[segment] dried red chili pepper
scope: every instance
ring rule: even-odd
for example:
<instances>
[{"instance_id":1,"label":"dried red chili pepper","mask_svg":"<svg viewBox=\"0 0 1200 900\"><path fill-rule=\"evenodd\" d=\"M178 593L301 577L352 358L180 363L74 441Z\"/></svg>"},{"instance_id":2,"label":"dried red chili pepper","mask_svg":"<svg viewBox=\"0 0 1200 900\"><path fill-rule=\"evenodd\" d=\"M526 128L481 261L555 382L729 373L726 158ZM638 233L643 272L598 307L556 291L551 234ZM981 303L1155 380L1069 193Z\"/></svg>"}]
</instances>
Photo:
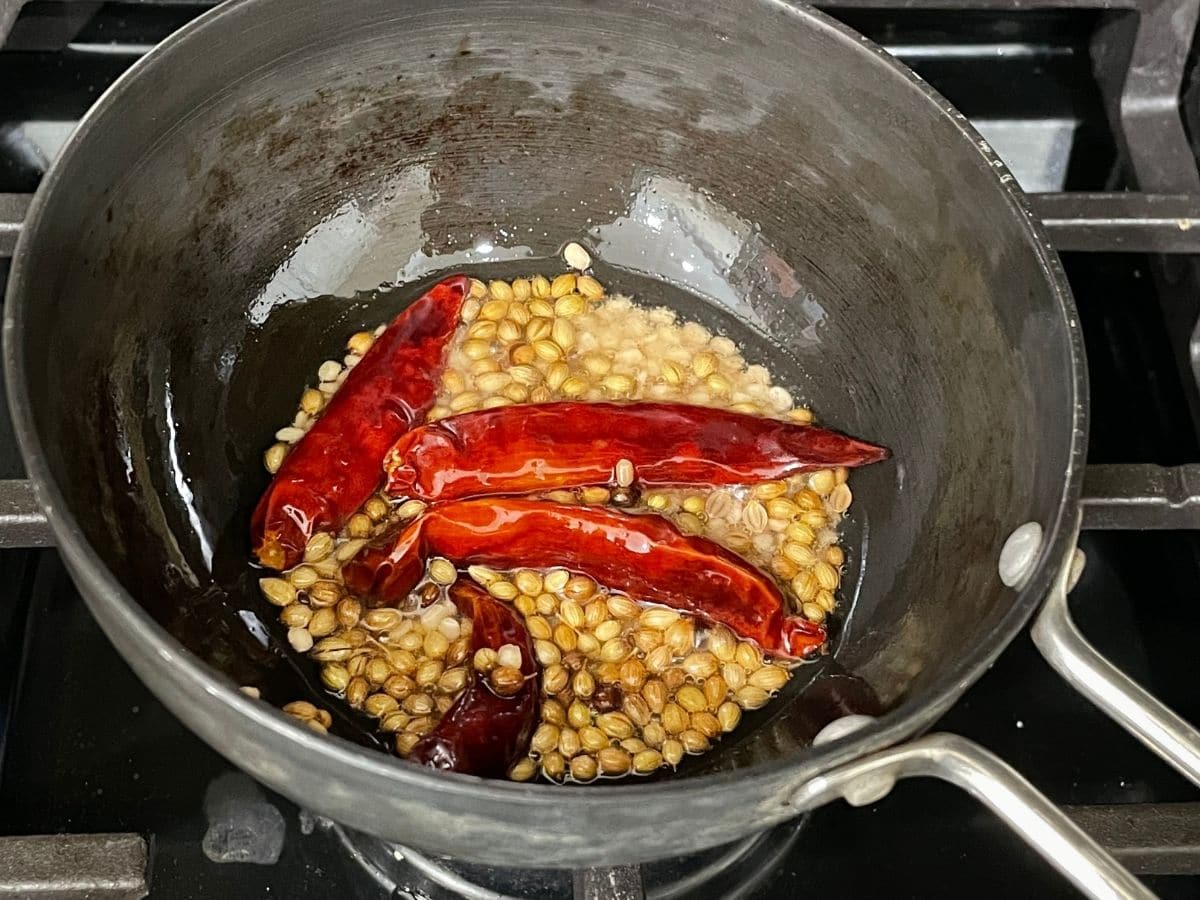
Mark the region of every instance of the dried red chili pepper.
<instances>
[{"instance_id":1,"label":"dried red chili pepper","mask_svg":"<svg viewBox=\"0 0 1200 900\"><path fill-rule=\"evenodd\" d=\"M516 695L500 697L488 686L486 678L476 675L431 732L416 743L408 758L431 767L487 777L502 777L525 751L533 731L538 705L539 679L530 638L525 627L511 609L493 598L472 582L459 581L450 588L450 596L461 612L472 620L472 650L488 647L497 651L505 644L514 644L522 650L521 670L527 679Z\"/></svg>"},{"instance_id":2,"label":"dried red chili pepper","mask_svg":"<svg viewBox=\"0 0 1200 900\"><path fill-rule=\"evenodd\" d=\"M434 502L481 495L515 494L609 482L618 461L626 459L633 463L638 481L647 484L733 485L785 478L805 470L840 466L855 467L887 458L888 450L821 428L700 406L666 403L590 403L560 402L471 412L415 428L400 437L385 459L388 492Z\"/></svg>"},{"instance_id":3,"label":"dried red chili pepper","mask_svg":"<svg viewBox=\"0 0 1200 900\"><path fill-rule=\"evenodd\" d=\"M633 515L600 507L577 507L524 499L467 500L436 507L403 530L391 548L368 548L342 570L347 583L355 592L391 602L404 598L421 577L427 556L443 555L460 564L483 564L501 568L563 566L640 600L655 602L729 626L739 636L756 642L767 651L797 657L810 655L825 641L824 629L800 617L786 616L783 595L761 571L709 539L684 535L668 521L655 515Z\"/></svg>"},{"instance_id":4,"label":"dried red chili pepper","mask_svg":"<svg viewBox=\"0 0 1200 900\"><path fill-rule=\"evenodd\" d=\"M381 463L389 447L433 406L446 350L458 324L462 303L471 286L468 277L457 276L441 281L398 315L351 371L321 417L291 451L255 509L251 524L253 547L262 565L281 570L298 563L308 539L318 530L339 529L379 486Z\"/></svg>"}]
</instances>

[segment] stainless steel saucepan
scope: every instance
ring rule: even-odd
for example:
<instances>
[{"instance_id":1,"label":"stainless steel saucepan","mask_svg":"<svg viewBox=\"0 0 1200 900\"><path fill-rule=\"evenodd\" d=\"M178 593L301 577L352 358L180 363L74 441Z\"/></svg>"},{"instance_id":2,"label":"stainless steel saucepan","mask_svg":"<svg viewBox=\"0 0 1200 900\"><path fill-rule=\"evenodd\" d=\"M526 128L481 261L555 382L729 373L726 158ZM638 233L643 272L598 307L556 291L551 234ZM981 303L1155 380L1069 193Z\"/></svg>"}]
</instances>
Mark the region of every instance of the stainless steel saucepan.
<instances>
[{"instance_id":1,"label":"stainless steel saucepan","mask_svg":"<svg viewBox=\"0 0 1200 900\"><path fill-rule=\"evenodd\" d=\"M116 83L82 122L36 196L14 256L4 319L10 399L25 461L62 553L98 622L147 685L197 734L266 785L333 819L387 839L494 864L572 867L637 861L717 846L839 797L870 803L902 776L946 778L980 798L1089 895L1134 896L1145 890L1015 772L980 747L950 735L920 736L989 665L1047 597L1053 598L1034 635L1075 670L1087 649L1072 639L1064 603L1077 531L1086 428L1086 372L1076 315L1057 259L1004 166L955 109L879 48L815 11L769 0L708 4L671 0L339 0L230 0L163 43ZM831 425L890 446L894 460L857 473L843 619L831 663L810 668L746 730L668 778L586 787L506 783L431 771L376 751L347 721L339 738L314 735L237 687L254 683L277 705L314 689L313 673L268 629L262 643L245 624L267 616L248 568L248 511L266 483L259 456L320 360L350 332L385 320L439 272L546 271L566 240L588 243L612 284L740 337L748 359L769 365ZM1180 740L1176 763L1199 771L1181 723L1094 665L1082 677L1094 696ZM872 717L816 721L811 700L847 673L873 698Z\"/></svg>"}]
</instances>

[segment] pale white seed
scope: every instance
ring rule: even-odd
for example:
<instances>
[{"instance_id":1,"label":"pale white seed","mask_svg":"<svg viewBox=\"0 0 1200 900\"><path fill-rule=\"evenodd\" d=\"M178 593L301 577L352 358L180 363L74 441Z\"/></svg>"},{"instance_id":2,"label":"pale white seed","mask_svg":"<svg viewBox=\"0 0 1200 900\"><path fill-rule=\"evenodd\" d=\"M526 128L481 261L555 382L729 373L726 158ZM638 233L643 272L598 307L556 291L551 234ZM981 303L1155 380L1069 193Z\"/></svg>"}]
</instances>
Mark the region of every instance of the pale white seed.
<instances>
[{"instance_id":1,"label":"pale white seed","mask_svg":"<svg viewBox=\"0 0 1200 900\"><path fill-rule=\"evenodd\" d=\"M318 377L320 381L325 382L334 381L342 372L342 364L333 360L327 360L321 364L318 370Z\"/></svg>"},{"instance_id":2,"label":"pale white seed","mask_svg":"<svg viewBox=\"0 0 1200 900\"><path fill-rule=\"evenodd\" d=\"M276 440L289 444L294 443L302 438L306 432L301 428L293 426L287 426L278 430L275 434Z\"/></svg>"},{"instance_id":3,"label":"pale white seed","mask_svg":"<svg viewBox=\"0 0 1200 900\"><path fill-rule=\"evenodd\" d=\"M309 631L305 628L296 627L288 630L288 639L289 643L294 650L298 652L303 653L310 651L314 645L313 637Z\"/></svg>"},{"instance_id":4,"label":"pale white seed","mask_svg":"<svg viewBox=\"0 0 1200 900\"><path fill-rule=\"evenodd\" d=\"M522 656L520 648L515 644L509 643L501 646L497 652L497 665L520 669L522 662Z\"/></svg>"},{"instance_id":5,"label":"pale white seed","mask_svg":"<svg viewBox=\"0 0 1200 900\"><path fill-rule=\"evenodd\" d=\"M571 242L566 245L563 250L563 257L568 266L574 269L581 271L585 270L590 267L592 261L589 253L583 246L576 242Z\"/></svg>"}]
</instances>

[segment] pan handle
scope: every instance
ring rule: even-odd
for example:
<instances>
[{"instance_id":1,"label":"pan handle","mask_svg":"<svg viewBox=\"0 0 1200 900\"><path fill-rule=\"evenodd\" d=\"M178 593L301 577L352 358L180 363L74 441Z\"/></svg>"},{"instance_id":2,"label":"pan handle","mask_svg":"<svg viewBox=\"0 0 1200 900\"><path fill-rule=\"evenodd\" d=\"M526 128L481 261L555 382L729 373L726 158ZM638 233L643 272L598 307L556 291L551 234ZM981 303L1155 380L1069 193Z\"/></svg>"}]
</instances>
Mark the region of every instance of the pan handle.
<instances>
[{"instance_id":1,"label":"pan handle","mask_svg":"<svg viewBox=\"0 0 1200 900\"><path fill-rule=\"evenodd\" d=\"M841 798L856 806L872 804L887 794L897 779L922 776L938 778L960 787L988 807L1085 895L1094 898L1154 898L1151 892L1014 769L986 749L958 735L935 733L848 763L805 782L792 796L792 803L800 809L808 809Z\"/></svg>"},{"instance_id":2,"label":"pan handle","mask_svg":"<svg viewBox=\"0 0 1200 900\"><path fill-rule=\"evenodd\" d=\"M1196 785L1200 787L1200 731L1173 712L1117 668L1087 641L1071 618L1067 598L1070 582L1068 571L1064 571L1045 601L1032 627L1032 639L1047 662L1073 687Z\"/></svg>"}]
</instances>

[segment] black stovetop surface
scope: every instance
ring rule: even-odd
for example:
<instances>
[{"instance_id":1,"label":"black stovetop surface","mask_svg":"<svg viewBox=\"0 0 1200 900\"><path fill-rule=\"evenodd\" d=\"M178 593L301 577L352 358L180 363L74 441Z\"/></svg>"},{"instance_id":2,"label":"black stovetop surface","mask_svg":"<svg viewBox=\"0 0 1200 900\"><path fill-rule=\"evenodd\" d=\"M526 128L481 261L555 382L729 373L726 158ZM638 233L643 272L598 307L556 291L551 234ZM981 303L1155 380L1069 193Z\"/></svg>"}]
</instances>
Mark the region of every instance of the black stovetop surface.
<instances>
[{"instance_id":1,"label":"black stovetop surface","mask_svg":"<svg viewBox=\"0 0 1200 900\"><path fill-rule=\"evenodd\" d=\"M289 800L268 796L287 823L282 855L275 865L215 864L203 852L205 790L232 767L177 722L130 671L98 629L53 551L3 551L0 562L0 835L134 831L152 839L152 896L168 898L241 897L379 897L381 892L329 831L317 828ZM902 783L882 802L857 811L840 802L811 814L787 856L750 891L750 896L857 896L948 897L1074 896L1066 883L982 808L956 789L926 780ZM986 13L843 11L843 18L884 43L907 51L910 63L972 118L1035 121L1070 119L1076 124L1063 182L1068 189L1114 189L1122 186L1085 49L1098 17L1091 12ZM1193 787L1078 696L1053 673L1023 633L937 727L974 739L1007 760L1059 805L1175 803L1196 800ZM1064 258L1085 329L1093 399L1090 462L1196 462L1200 455L1145 257L1128 254L1073 254ZM1200 722L1200 543L1193 532L1092 532L1081 539L1089 563L1071 603L1081 629L1103 652L1185 718ZM204 7L101 4L66 47L44 35L72 4L27 3L21 31L0 55L0 194L31 191L45 166L20 126L29 121L72 122L137 54ZM1150 876L1147 883L1164 897L1200 897L1200 876ZM18 477L21 470L6 417L0 415L0 477ZM129 52L96 52L116 40ZM987 53L989 45L1019 49Z\"/></svg>"}]
</instances>

